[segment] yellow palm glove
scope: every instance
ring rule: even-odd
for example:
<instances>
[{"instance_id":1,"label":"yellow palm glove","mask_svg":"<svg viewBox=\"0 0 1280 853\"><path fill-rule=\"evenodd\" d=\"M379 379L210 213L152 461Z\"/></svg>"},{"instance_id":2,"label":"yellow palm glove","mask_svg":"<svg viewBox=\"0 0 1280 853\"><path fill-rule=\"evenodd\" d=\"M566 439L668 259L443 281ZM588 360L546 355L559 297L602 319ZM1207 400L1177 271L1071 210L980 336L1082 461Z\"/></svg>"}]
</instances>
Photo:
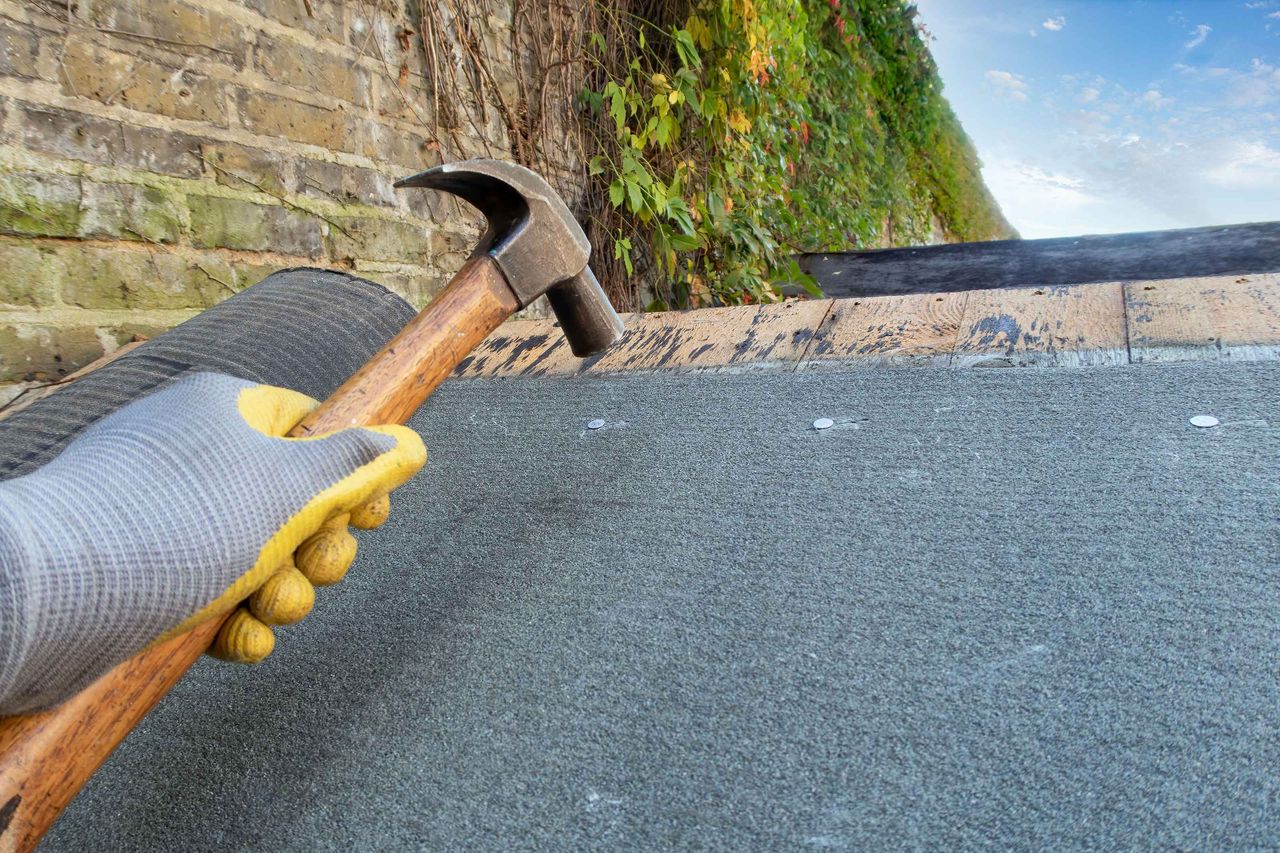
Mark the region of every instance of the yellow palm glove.
<instances>
[{"instance_id":1,"label":"yellow palm glove","mask_svg":"<svg viewBox=\"0 0 1280 853\"><path fill-rule=\"evenodd\" d=\"M150 643L159 642L234 609L210 651L224 659L253 663L265 657L275 644L270 625L294 623L310 612L317 587L341 580L355 555L355 541L346 526L377 527L390 511L387 495L423 466L427 453L416 433L400 425L351 429L316 438L282 438L317 403L304 395L212 373L189 375L91 425L51 462L29 475L0 483L0 714L25 712L60 700Z\"/></svg>"}]
</instances>

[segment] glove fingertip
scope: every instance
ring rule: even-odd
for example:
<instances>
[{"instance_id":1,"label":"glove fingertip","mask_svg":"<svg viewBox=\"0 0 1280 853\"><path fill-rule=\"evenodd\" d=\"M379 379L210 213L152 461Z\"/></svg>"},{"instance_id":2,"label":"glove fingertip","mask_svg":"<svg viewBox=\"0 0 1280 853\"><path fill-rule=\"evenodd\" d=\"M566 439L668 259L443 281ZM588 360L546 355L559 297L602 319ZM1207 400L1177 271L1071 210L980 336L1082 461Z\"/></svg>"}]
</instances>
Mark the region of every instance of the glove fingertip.
<instances>
[{"instance_id":1,"label":"glove fingertip","mask_svg":"<svg viewBox=\"0 0 1280 853\"><path fill-rule=\"evenodd\" d=\"M310 612L315 603L315 591L313 586L301 572L290 563L274 573L249 599L248 603L251 613L267 625L283 625L297 623Z\"/></svg>"},{"instance_id":2,"label":"glove fingertip","mask_svg":"<svg viewBox=\"0 0 1280 853\"><path fill-rule=\"evenodd\" d=\"M222 626L209 651L212 656L225 661L251 664L261 662L273 651L275 643L275 637L270 627L254 616L245 607L238 607Z\"/></svg>"},{"instance_id":3,"label":"glove fingertip","mask_svg":"<svg viewBox=\"0 0 1280 853\"><path fill-rule=\"evenodd\" d=\"M378 528L388 519L391 507L389 494L383 494L369 500L363 504L354 508L350 514L350 525L358 529L369 530Z\"/></svg>"},{"instance_id":4,"label":"glove fingertip","mask_svg":"<svg viewBox=\"0 0 1280 853\"><path fill-rule=\"evenodd\" d=\"M324 528L305 542L296 552L295 563L302 574L315 586L327 586L335 584L343 578L355 557L357 548L356 541L344 525L337 529Z\"/></svg>"}]
</instances>

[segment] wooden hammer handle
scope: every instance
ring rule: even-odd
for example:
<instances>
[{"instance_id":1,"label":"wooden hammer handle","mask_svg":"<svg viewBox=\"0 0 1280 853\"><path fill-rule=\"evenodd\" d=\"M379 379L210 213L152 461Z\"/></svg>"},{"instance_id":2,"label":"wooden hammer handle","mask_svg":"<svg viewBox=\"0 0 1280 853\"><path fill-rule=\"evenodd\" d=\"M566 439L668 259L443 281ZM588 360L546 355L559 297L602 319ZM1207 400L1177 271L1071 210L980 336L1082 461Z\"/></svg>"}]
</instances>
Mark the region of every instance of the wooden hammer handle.
<instances>
[{"instance_id":1,"label":"wooden hammer handle","mask_svg":"<svg viewBox=\"0 0 1280 853\"><path fill-rule=\"evenodd\" d=\"M35 714L0 719L0 851L32 851L44 833L113 750L178 681L210 645L225 617L205 623L185 634L146 649L108 672L80 693L55 708ZM352 426L405 422L478 343L519 308L518 303L496 263L486 256L470 260L442 293L362 368L289 434L295 436L321 434Z\"/></svg>"}]
</instances>

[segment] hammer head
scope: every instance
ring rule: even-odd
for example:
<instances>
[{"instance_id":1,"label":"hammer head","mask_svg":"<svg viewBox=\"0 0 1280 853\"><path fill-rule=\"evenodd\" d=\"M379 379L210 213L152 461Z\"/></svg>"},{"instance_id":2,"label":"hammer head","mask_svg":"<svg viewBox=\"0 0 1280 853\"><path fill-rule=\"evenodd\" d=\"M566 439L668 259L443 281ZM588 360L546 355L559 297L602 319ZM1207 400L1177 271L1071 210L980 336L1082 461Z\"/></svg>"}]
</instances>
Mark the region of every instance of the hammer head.
<instances>
[{"instance_id":1,"label":"hammer head","mask_svg":"<svg viewBox=\"0 0 1280 853\"><path fill-rule=\"evenodd\" d=\"M588 239L558 194L538 175L522 166L497 160L479 159L441 165L397 182L395 187L425 187L452 192L482 211L489 225L474 254L487 254L496 261L522 308L546 293L575 355L586 356L600 351L620 337L623 326L588 265L591 248Z\"/></svg>"}]
</instances>

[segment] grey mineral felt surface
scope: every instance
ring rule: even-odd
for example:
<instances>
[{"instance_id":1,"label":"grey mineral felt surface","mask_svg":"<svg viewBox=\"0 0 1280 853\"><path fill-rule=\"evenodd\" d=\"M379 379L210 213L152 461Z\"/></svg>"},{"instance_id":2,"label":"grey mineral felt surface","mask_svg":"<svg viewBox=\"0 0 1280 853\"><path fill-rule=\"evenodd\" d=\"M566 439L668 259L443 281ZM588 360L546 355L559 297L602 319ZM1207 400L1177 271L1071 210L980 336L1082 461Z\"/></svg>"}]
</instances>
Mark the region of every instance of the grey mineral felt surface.
<instances>
[{"instance_id":1,"label":"grey mineral felt surface","mask_svg":"<svg viewBox=\"0 0 1280 853\"><path fill-rule=\"evenodd\" d=\"M1045 370L876 370L820 374L449 382L415 420L433 454L426 471L396 499L392 522L362 539L360 560L345 584L321 593L314 616L283 634L271 661L252 670L203 661L110 760L47 838L47 849L390 849L1150 847L1235 848L1280 846L1280 446L1279 365ZM1207 412L1222 426L1197 430L1187 419Z\"/></svg>"}]
</instances>

